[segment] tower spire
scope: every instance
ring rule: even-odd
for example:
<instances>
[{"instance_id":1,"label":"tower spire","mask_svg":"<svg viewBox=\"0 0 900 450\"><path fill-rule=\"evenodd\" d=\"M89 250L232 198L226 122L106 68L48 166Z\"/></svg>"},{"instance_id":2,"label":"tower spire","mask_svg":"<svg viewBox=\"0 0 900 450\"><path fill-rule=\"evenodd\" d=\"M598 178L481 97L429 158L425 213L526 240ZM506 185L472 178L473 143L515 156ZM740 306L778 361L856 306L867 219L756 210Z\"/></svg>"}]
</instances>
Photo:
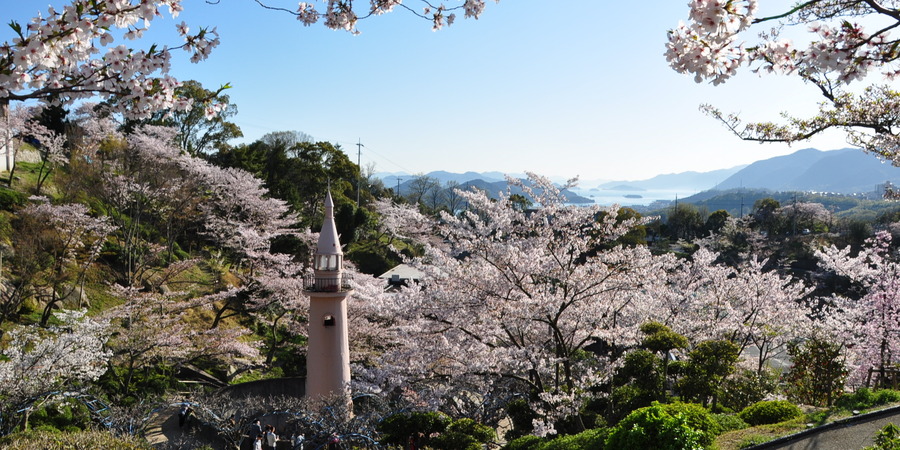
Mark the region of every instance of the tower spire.
<instances>
[{"instance_id":1,"label":"tower spire","mask_svg":"<svg viewBox=\"0 0 900 450\"><path fill-rule=\"evenodd\" d=\"M334 219L334 203L329 189L326 195L324 205L325 215L316 248L314 259L314 273L312 279L306 282L304 290L309 297L309 321L307 363L306 395L312 400L321 400L337 395L345 396L348 407L350 402L349 389L350 377L348 323L347 316L347 298L350 294L349 284L345 282L342 272L342 261L343 255Z\"/></svg>"}]
</instances>

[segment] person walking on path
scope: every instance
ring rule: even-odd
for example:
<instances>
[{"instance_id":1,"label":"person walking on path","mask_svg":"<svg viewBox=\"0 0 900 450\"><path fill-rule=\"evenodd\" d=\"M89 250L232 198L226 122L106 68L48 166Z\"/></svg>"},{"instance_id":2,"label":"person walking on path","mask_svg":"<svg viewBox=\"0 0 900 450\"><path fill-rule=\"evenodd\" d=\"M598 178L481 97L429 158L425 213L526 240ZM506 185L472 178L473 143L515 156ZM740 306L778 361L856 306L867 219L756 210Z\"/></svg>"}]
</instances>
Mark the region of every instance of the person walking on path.
<instances>
[{"instance_id":1,"label":"person walking on path","mask_svg":"<svg viewBox=\"0 0 900 450\"><path fill-rule=\"evenodd\" d=\"M184 401L181 405L181 407L178 414L179 418L179 427L184 427L185 423L192 412L193 411L188 401Z\"/></svg>"},{"instance_id":2,"label":"person walking on path","mask_svg":"<svg viewBox=\"0 0 900 450\"><path fill-rule=\"evenodd\" d=\"M264 436L264 442L263 442L265 450L275 450L277 442L277 437L274 426L270 425L266 425Z\"/></svg>"}]
</instances>

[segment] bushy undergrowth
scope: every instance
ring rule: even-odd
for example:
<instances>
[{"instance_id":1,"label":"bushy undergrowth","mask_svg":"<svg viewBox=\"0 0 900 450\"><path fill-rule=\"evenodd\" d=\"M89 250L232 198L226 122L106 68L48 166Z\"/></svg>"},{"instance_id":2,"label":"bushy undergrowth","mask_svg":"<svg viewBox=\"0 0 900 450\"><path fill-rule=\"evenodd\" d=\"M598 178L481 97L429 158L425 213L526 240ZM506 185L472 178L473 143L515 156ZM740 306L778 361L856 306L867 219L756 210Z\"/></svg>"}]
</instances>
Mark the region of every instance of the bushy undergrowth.
<instances>
[{"instance_id":1,"label":"bushy undergrowth","mask_svg":"<svg viewBox=\"0 0 900 450\"><path fill-rule=\"evenodd\" d=\"M710 446L721 429L707 410L699 405L680 403L664 405L657 403L651 406L639 409L631 413L614 428L606 441L606 449L636 449L653 448L663 450L674 450L691 449Z\"/></svg>"},{"instance_id":2,"label":"bushy undergrowth","mask_svg":"<svg viewBox=\"0 0 900 450\"><path fill-rule=\"evenodd\" d=\"M738 414L739 418L751 425L760 425L777 423L792 419L801 416L802 412L799 407L788 401L782 400L774 401L762 401L749 406Z\"/></svg>"},{"instance_id":3,"label":"bushy undergrowth","mask_svg":"<svg viewBox=\"0 0 900 450\"><path fill-rule=\"evenodd\" d=\"M153 449L146 442L130 437L116 437L107 432L95 431L74 432L64 433L42 430L16 433L0 438L0 448L8 450L33 450L37 449L46 450L95 449L141 450Z\"/></svg>"},{"instance_id":4,"label":"bushy undergrowth","mask_svg":"<svg viewBox=\"0 0 900 450\"><path fill-rule=\"evenodd\" d=\"M867 447L863 450L900 450L900 427L898 427L892 423L888 423L875 435L874 439L875 445L871 447Z\"/></svg>"},{"instance_id":5,"label":"bushy undergrowth","mask_svg":"<svg viewBox=\"0 0 900 450\"><path fill-rule=\"evenodd\" d=\"M521 437L507 443L502 450L580 450L585 449L600 450L604 449L604 444L611 430L605 427L588 430L578 434L561 436L550 439L542 439L538 437L530 435Z\"/></svg>"},{"instance_id":6,"label":"bushy undergrowth","mask_svg":"<svg viewBox=\"0 0 900 450\"><path fill-rule=\"evenodd\" d=\"M749 424L736 415L730 414L713 414L712 417L717 423L719 425L720 433L743 429L749 427Z\"/></svg>"},{"instance_id":7,"label":"bushy undergrowth","mask_svg":"<svg viewBox=\"0 0 900 450\"><path fill-rule=\"evenodd\" d=\"M29 427L35 430L76 432L84 430L90 425L91 421L90 412L84 404L76 400L70 400L55 404L51 404L37 410L32 413L29 418Z\"/></svg>"},{"instance_id":8,"label":"bushy undergrowth","mask_svg":"<svg viewBox=\"0 0 900 450\"><path fill-rule=\"evenodd\" d=\"M852 394L843 395L834 402L836 407L847 410L861 410L896 402L900 402L900 391L889 389L872 390L868 388L861 388Z\"/></svg>"}]
</instances>

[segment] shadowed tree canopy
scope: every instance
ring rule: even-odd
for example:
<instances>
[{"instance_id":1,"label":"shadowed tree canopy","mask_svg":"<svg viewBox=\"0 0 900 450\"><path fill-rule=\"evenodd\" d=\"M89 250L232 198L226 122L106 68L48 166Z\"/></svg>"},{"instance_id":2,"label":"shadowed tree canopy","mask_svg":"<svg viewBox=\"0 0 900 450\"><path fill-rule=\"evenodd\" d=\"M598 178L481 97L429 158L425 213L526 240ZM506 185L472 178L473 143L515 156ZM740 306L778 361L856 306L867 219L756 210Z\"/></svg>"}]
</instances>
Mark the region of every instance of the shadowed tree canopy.
<instances>
[{"instance_id":1,"label":"shadowed tree canopy","mask_svg":"<svg viewBox=\"0 0 900 450\"><path fill-rule=\"evenodd\" d=\"M223 149L211 158L214 163L224 166L244 169L264 180L272 196L286 201L300 215L302 226L320 227L321 215L317 213L329 185L338 214L345 205L352 207L355 202L355 183L359 176L359 168L339 147L328 142L311 142L311 137L301 132L289 131L270 133L250 144Z\"/></svg>"}]
</instances>

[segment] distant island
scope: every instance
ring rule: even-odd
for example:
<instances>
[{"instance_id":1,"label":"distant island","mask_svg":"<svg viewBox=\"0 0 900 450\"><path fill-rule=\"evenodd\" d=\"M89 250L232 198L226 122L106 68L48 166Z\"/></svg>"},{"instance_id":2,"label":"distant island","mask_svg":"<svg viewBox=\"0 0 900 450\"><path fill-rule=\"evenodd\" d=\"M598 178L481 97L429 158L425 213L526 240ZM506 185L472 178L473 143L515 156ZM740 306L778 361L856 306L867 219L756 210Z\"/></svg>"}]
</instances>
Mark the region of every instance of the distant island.
<instances>
[{"instance_id":1,"label":"distant island","mask_svg":"<svg viewBox=\"0 0 900 450\"><path fill-rule=\"evenodd\" d=\"M638 194L626 194L622 197L634 199L638 199L643 198L643 196Z\"/></svg>"}]
</instances>

